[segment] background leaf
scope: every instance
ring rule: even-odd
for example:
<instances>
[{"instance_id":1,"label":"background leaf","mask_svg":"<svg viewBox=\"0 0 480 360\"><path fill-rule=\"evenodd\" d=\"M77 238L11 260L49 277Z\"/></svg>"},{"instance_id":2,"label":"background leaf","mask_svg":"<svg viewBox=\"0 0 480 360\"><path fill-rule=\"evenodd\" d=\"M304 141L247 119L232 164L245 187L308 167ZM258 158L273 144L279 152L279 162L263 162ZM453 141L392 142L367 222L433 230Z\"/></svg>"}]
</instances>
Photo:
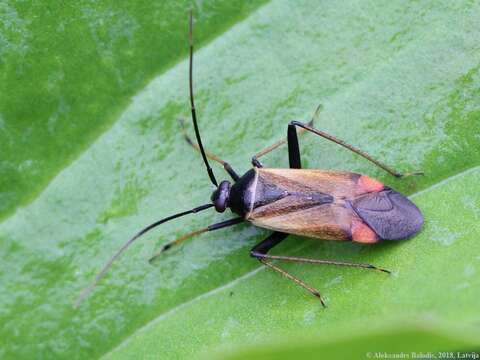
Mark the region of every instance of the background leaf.
<instances>
[{"instance_id":1,"label":"background leaf","mask_svg":"<svg viewBox=\"0 0 480 360\"><path fill-rule=\"evenodd\" d=\"M296 338L295 341L278 341L274 344L264 344L254 347L238 349L230 354L218 356L218 358L229 359L290 359L294 358L307 359L318 359L319 356L336 359L344 359L348 358L357 359L385 358L397 356L397 358L429 358L456 357L473 358L476 354L474 350L479 342L471 337L466 338L464 332L456 332L449 327L445 329L438 323L433 324L428 321L405 323L405 321L393 321L390 325L372 329L354 329L350 327L346 333L330 334L322 338L321 336ZM445 352L444 349L464 349L460 354L456 351Z\"/></svg>"},{"instance_id":2,"label":"background leaf","mask_svg":"<svg viewBox=\"0 0 480 360\"><path fill-rule=\"evenodd\" d=\"M200 44L210 40L263 3L263 0L249 0L235 3L223 0L207 0L194 7L189 0L153 2L141 0L133 2L97 1L80 0L75 2L2 1L0 5L0 71L2 75L0 105L0 128L2 161L0 165L0 219L9 214L17 207L34 199L38 194L60 170L77 157L103 132L113 124L128 104L132 95L139 91L157 74L170 68L187 54L188 44L186 16L189 8L196 9L198 24L195 34L196 41Z\"/></svg>"},{"instance_id":3,"label":"background leaf","mask_svg":"<svg viewBox=\"0 0 480 360\"><path fill-rule=\"evenodd\" d=\"M258 5L252 3L236 12L237 6L207 1L199 10L196 34L201 39L215 39L195 53L195 72L197 105L205 144L242 172L248 169L251 155L285 135L287 122L292 119L307 120L320 101L325 107L316 126L361 148L403 171L422 169L428 176L395 181L360 158L307 134L301 140L304 167L341 169L367 173L412 196L427 217L424 232L408 242L370 246L314 241L292 236L274 252L375 263L395 270L392 276L348 269L291 265L285 267L323 291L330 307L322 311L317 301L281 278L262 269L248 257L248 249L269 233L244 224L200 237L172 251L153 267L145 261L154 250L173 237L232 216L207 213L182 219L147 236L114 266L95 293L75 312L70 304L114 250L139 228L170 213L204 203L212 190L198 155L186 145L179 133L178 117L188 118L187 61L175 62L185 53L185 6L156 12L147 4L122 11L128 19L137 14L138 48L120 36L123 22L116 27L116 4L96 4L84 21L101 24L102 33L117 39L104 56L94 57L105 47L86 38L80 20L65 28L77 35L71 38L58 29L42 41L72 45L79 55L69 48L58 50L67 61L99 61L98 70L89 67L52 93L41 90L51 82L45 69L43 82L21 80L14 53L2 63L2 72L13 88L19 75L17 98L2 88L0 128L6 158L2 158L6 218L0 225L0 251L3 263L0 279L1 356L5 358L57 357L88 358L109 354L113 359L133 356L183 358L208 353L214 349L256 343L283 343L294 335L325 338L343 331L348 337L350 328L393 328L400 318L431 323L435 333L437 321L444 327L460 328L456 334L478 335L478 255L480 103L478 4L467 2L365 2L325 3L274 1L260 7L243 21L237 21ZM61 19L71 19L89 4L81 3L63 16L45 6L38 37L16 34L21 23L3 27L2 37L21 50L22 39L36 39ZM33 104L53 99L55 110L69 87L79 114L65 113L60 123L76 128L73 132L60 127L51 135L31 135L47 127L51 112ZM177 50L152 59L157 41L147 41L157 27L156 21L166 21L164 29L178 29L158 35ZM105 60L112 75L129 74L120 90L98 75ZM282 148L264 160L267 166L287 166L286 149ZM16 172L27 158L41 159L31 167L39 174ZM34 9L22 16L27 27L35 22ZM41 50L31 55L41 71L43 58ZM14 11L2 4L5 19L14 19ZM55 61L55 52L44 49L45 58ZM449 346L468 344L453 339ZM415 322L407 331L417 333Z\"/></svg>"}]
</instances>

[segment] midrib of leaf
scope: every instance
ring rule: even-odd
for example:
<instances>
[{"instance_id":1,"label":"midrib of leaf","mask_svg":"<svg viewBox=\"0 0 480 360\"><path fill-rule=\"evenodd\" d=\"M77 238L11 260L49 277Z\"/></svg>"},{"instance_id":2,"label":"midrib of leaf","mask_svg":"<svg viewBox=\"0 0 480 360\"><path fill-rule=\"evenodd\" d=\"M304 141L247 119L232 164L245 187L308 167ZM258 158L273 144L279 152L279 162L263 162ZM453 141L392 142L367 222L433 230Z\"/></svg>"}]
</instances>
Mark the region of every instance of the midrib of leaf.
<instances>
[{"instance_id":1,"label":"midrib of leaf","mask_svg":"<svg viewBox=\"0 0 480 360\"><path fill-rule=\"evenodd\" d=\"M249 272L240 276L237 278L221 286L193 298L172 308L158 316L131 334L115 347L100 357L103 358L107 358L112 354L128 345L132 338L136 337L137 335L147 331L158 323L167 318L184 309L194 305L199 302L229 289L242 282L251 278L267 268L263 266L260 266ZM436 189L470 173L474 172L480 169L480 166L476 166L458 173L434 184L408 197L413 200L417 197ZM305 245L297 248L293 253L300 251Z\"/></svg>"}]
</instances>

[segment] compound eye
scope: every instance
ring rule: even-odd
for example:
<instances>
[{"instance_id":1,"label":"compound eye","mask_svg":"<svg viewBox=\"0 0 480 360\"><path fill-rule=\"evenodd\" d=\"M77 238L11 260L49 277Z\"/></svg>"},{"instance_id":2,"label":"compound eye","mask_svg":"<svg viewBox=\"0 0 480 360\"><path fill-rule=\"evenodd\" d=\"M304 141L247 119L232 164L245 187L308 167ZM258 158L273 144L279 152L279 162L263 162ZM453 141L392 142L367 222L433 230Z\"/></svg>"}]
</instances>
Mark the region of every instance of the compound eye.
<instances>
[{"instance_id":1,"label":"compound eye","mask_svg":"<svg viewBox=\"0 0 480 360\"><path fill-rule=\"evenodd\" d=\"M228 205L228 200L230 192L230 188L231 186L229 182L227 181L222 181L216 191L213 193L212 198L216 211L221 213L224 212Z\"/></svg>"}]
</instances>

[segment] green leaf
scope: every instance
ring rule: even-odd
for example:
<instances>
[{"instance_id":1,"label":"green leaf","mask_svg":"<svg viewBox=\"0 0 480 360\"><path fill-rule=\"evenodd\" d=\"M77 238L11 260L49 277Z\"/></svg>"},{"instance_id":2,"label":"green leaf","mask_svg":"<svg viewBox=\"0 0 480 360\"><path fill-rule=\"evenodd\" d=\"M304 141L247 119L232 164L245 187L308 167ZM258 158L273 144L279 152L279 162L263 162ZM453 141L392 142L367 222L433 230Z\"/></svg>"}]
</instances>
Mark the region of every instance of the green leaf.
<instances>
[{"instance_id":1,"label":"green leaf","mask_svg":"<svg viewBox=\"0 0 480 360\"><path fill-rule=\"evenodd\" d=\"M216 357L223 359L291 359L295 358L304 359L318 359L319 357L331 359L364 359L399 358L474 358L479 356L474 350L479 342L471 336L467 338L462 334L449 328L442 329L442 325L429 321L405 323L405 321L392 321L390 325L366 331L365 327L357 329L347 328L341 333L312 337L298 337L278 341L274 344L260 344L254 347L238 349L226 355L222 354ZM446 352L445 349L462 349L462 351L452 351ZM209 354L206 358L212 358Z\"/></svg>"},{"instance_id":2,"label":"green leaf","mask_svg":"<svg viewBox=\"0 0 480 360\"><path fill-rule=\"evenodd\" d=\"M17 207L33 200L59 171L84 152L93 141L116 121L128 105L130 98L142 89L156 74L166 71L185 57L188 51L187 16L189 8L195 9L197 21L195 40L200 44L210 40L263 3L265 0L251 0L235 3L224 0L209 0L192 7L189 0L152 2L143 0L127 2L81 0L73 2L3 1L0 5L0 72L1 76L0 119L0 155L0 218L12 213Z\"/></svg>"},{"instance_id":3,"label":"green leaf","mask_svg":"<svg viewBox=\"0 0 480 360\"><path fill-rule=\"evenodd\" d=\"M1 70L4 87L0 99L1 193L4 218L0 226L0 323L0 358L93 358L108 354L110 358L184 358L214 353L219 356L253 354L245 345L267 343L272 354L284 353L283 344L306 336L305 344L298 340L298 351L307 351L318 337L318 350L329 356L328 347L349 346L367 339L370 344L381 329L400 329L386 332L380 343L388 345L398 338L408 352L411 337L421 346L454 351L478 344L479 251L480 99L479 4L468 2L411 1L323 3L274 1L260 7L252 2L237 10L238 3L206 1L199 9L195 33L201 42L212 41L195 52L195 93L200 126L207 149L228 160L239 173L248 170L251 156L285 135L289 119L308 120L319 102L325 105L316 126L364 150L401 171L425 170L424 178L393 179L363 159L309 134L300 139L304 167L349 170L368 174L411 196L427 219L422 233L409 241L371 246L289 237L274 253L374 263L393 270L393 276L352 269L287 264L285 268L321 290L330 305L323 311L317 300L249 258L247 250L269 233L246 224L203 235L173 250L152 267L145 260L167 240L232 216L206 212L170 223L140 240L112 268L106 278L78 310L72 308L73 301L115 250L140 228L164 216L207 202L212 190L199 155L187 146L179 132L178 117L189 119L186 47L186 6L151 9L150 2L119 9L113 3L65 5L59 8L3 4L0 8L4 26L0 29L3 57ZM287 155L284 146L264 159L265 166L287 167ZM57 110L58 126L48 135L48 123ZM55 86L56 68L62 68L66 76ZM126 29L131 22L138 26L130 41ZM218 178L226 177L221 167L213 166ZM62 101L71 107L62 114Z\"/></svg>"}]
</instances>

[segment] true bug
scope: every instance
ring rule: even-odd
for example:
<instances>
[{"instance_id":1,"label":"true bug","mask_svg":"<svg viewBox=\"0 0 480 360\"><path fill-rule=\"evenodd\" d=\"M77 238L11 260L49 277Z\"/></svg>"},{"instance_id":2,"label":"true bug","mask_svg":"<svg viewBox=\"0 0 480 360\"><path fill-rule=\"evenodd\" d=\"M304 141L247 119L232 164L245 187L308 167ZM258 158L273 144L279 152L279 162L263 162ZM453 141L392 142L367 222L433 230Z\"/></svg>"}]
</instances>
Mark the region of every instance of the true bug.
<instances>
[{"instance_id":1,"label":"true bug","mask_svg":"<svg viewBox=\"0 0 480 360\"><path fill-rule=\"evenodd\" d=\"M287 256L274 256L267 253L290 234L329 240L352 241L371 244L384 240L400 240L412 237L422 229L423 217L420 211L409 199L378 181L367 176L350 172L302 169L297 130L311 132L346 148L370 161L395 177L423 174L419 172L401 174L362 151L332 136L313 127L313 119L307 124L292 120L288 125L287 140L281 140L253 156L252 161L253 168L241 176L226 162L215 155L205 151L199 131L193 93L193 20L190 12L189 23L189 90L192 120L196 139L196 143L189 138L182 123L185 138L189 144L200 152L209 177L216 189L212 194L210 203L164 218L144 228L120 248L97 275L93 283L82 292L76 301L75 307L89 294L115 261L134 241L147 232L167 221L214 207L217 212L222 213L228 208L239 216L190 233L166 244L151 260L155 259L159 254L193 236L248 221L257 226L273 230L272 234L251 249L250 255L268 267L296 283L320 299L321 303L325 307L324 301L317 290L271 262L273 260L358 267L377 270L389 273L389 271L370 264L355 263ZM276 169L264 168L258 159L284 143L288 143L289 169ZM226 180L218 183L208 160L219 162L233 180L233 184Z\"/></svg>"}]
</instances>

